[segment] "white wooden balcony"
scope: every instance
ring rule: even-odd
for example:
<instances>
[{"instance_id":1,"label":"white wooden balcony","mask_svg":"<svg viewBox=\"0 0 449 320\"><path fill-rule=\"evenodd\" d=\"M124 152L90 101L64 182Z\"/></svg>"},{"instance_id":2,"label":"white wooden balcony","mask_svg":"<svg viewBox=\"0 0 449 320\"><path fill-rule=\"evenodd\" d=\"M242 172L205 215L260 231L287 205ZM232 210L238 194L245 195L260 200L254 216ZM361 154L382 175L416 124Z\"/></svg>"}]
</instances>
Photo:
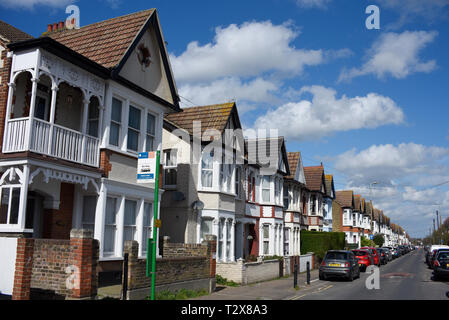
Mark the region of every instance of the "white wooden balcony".
<instances>
[{"instance_id":1,"label":"white wooden balcony","mask_svg":"<svg viewBox=\"0 0 449 320\"><path fill-rule=\"evenodd\" d=\"M32 124L30 127L30 118L23 118L11 119L7 121L3 146L3 153L11 153L29 151L61 159L91 166L99 167L99 139L77 131L70 129L35 118L32 119ZM31 135L28 134L31 129Z\"/></svg>"}]
</instances>

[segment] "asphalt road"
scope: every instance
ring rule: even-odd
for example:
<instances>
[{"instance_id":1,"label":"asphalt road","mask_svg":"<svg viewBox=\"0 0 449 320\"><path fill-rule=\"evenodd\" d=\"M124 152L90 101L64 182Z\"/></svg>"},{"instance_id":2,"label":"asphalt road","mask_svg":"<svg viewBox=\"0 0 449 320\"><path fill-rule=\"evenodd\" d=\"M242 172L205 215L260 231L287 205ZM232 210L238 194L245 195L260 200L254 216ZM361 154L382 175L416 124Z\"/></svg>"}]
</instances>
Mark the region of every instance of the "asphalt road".
<instances>
[{"instance_id":1,"label":"asphalt road","mask_svg":"<svg viewBox=\"0 0 449 320\"><path fill-rule=\"evenodd\" d=\"M318 280L314 284L314 289L307 292L299 292L294 297L290 297L290 300L333 300L337 299L350 300L449 300L446 296L446 292L449 291L449 281L432 281L432 270L427 268L424 259L424 253L423 249L419 249L392 261L380 268L380 289L367 289L365 282L370 274L362 272L360 278L356 279L352 282L341 280L328 280L324 281Z\"/></svg>"}]
</instances>

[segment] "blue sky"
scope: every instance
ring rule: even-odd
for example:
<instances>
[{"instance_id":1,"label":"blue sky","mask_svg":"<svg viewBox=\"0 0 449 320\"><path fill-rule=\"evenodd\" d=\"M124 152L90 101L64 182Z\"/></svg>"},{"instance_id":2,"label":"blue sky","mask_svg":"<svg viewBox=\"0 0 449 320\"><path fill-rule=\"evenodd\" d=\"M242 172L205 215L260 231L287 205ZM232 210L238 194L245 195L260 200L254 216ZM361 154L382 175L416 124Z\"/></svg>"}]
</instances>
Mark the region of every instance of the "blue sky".
<instances>
[{"instance_id":1,"label":"blue sky","mask_svg":"<svg viewBox=\"0 0 449 320\"><path fill-rule=\"evenodd\" d=\"M351 188L374 201L375 205L413 236L426 236L437 209L445 218L449 217L449 184L441 184L449 180L449 104L446 95L449 90L449 0L337 0L191 1L55 0L4 0L0 5L0 19L38 37L49 23L66 20L65 6L73 2L81 8L81 26L117 16L153 7L157 8L179 91L184 107L236 100L245 129L276 128L286 137L288 151L301 151L306 166L324 163L326 173L335 174L336 189ZM380 30L367 30L365 7L375 3L380 9ZM370 192L368 185L374 181L378 182Z\"/></svg>"}]
</instances>

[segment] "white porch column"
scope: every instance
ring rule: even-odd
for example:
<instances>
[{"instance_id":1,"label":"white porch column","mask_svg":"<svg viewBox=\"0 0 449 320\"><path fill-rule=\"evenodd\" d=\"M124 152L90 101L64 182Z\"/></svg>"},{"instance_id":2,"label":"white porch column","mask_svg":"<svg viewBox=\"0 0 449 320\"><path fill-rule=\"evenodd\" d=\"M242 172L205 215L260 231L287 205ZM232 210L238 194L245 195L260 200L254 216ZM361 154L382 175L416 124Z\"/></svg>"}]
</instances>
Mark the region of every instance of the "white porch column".
<instances>
[{"instance_id":1,"label":"white porch column","mask_svg":"<svg viewBox=\"0 0 449 320\"><path fill-rule=\"evenodd\" d=\"M228 219L224 219L224 221L222 229L223 238L222 253L222 261L226 262L228 261L227 250L227 235L228 223Z\"/></svg>"},{"instance_id":2,"label":"white porch column","mask_svg":"<svg viewBox=\"0 0 449 320\"><path fill-rule=\"evenodd\" d=\"M99 256L103 258L104 246L104 236L105 222L106 210L107 192L107 188L105 184L101 183L100 191L99 196L97 202L95 217L94 236L99 242Z\"/></svg>"},{"instance_id":3,"label":"white porch column","mask_svg":"<svg viewBox=\"0 0 449 320\"><path fill-rule=\"evenodd\" d=\"M54 126L56 110L57 93L59 89L57 85L53 83L52 88L52 93L50 109L50 116L49 120L50 124L50 130L48 140L49 138L48 149L48 154L51 155L52 153L52 145Z\"/></svg>"},{"instance_id":4,"label":"white porch column","mask_svg":"<svg viewBox=\"0 0 449 320\"><path fill-rule=\"evenodd\" d=\"M279 246L279 250L280 256L284 256L284 231L283 224L279 224L280 240Z\"/></svg>"},{"instance_id":5,"label":"white porch column","mask_svg":"<svg viewBox=\"0 0 449 320\"><path fill-rule=\"evenodd\" d=\"M30 104L29 117L29 123L27 135L26 140L26 149L29 150L31 146L31 139L33 132L33 122L35 109L37 90L37 85L39 81L39 79L35 77L31 78L32 84L32 92ZM38 76L37 71L35 76Z\"/></svg>"},{"instance_id":6,"label":"white porch column","mask_svg":"<svg viewBox=\"0 0 449 320\"><path fill-rule=\"evenodd\" d=\"M21 180L20 194L19 203L19 208L18 223L20 227L20 229L25 229L26 221L27 200L27 196L29 183L29 177L30 169L29 165L25 165L24 164L22 174L23 172L23 176Z\"/></svg>"},{"instance_id":7,"label":"white porch column","mask_svg":"<svg viewBox=\"0 0 449 320\"><path fill-rule=\"evenodd\" d=\"M123 256L123 248L124 240L123 242L124 236L124 224L125 204L125 198L123 195L120 199L120 204L118 213L117 230L117 240L118 248L116 248L116 253L119 257Z\"/></svg>"},{"instance_id":8,"label":"white porch column","mask_svg":"<svg viewBox=\"0 0 449 320\"><path fill-rule=\"evenodd\" d=\"M88 114L89 104L89 100L85 99L83 101L83 110L82 119L81 132L83 135L82 139L81 156L81 161L85 163L86 151L86 134L87 128Z\"/></svg>"},{"instance_id":9,"label":"white porch column","mask_svg":"<svg viewBox=\"0 0 449 320\"><path fill-rule=\"evenodd\" d=\"M270 236L269 237L270 240L269 245L269 255L274 255L275 249L275 227L274 223L271 223L269 229Z\"/></svg>"},{"instance_id":10,"label":"white porch column","mask_svg":"<svg viewBox=\"0 0 449 320\"><path fill-rule=\"evenodd\" d=\"M219 239L220 241L219 234L219 219L217 218L216 217L213 221L212 227L213 231L212 231L215 236L217 237L216 250L216 259L218 262L220 253L218 249L219 249Z\"/></svg>"},{"instance_id":11,"label":"white porch column","mask_svg":"<svg viewBox=\"0 0 449 320\"><path fill-rule=\"evenodd\" d=\"M201 244L201 215L200 210L198 210L197 217L196 234L196 239L197 239L196 243Z\"/></svg>"},{"instance_id":12,"label":"white porch column","mask_svg":"<svg viewBox=\"0 0 449 320\"><path fill-rule=\"evenodd\" d=\"M139 256L143 256L143 241L146 241L146 239L143 239L143 234L144 214L144 200L145 199L141 198L138 203L138 214L136 218L136 223L137 223L136 227L137 237L139 244L139 253L138 251Z\"/></svg>"},{"instance_id":13,"label":"white porch column","mask_svg":"<svg viewBox=\"0 0 449 320\"><path fill-rule=\"evenodd\" d=\"M229 260L233 262L234 260L235 262L235 242L236 244L235 237L235 226L236 224L235 219L231 219L231 230L230 235L231 239L230 246L230 255Z\"/></svg>"},{"instance_id":14,"label":"white porch column","mask_svg":"<svg viewBox=\"0 0 449 320\"><path fill-rule=\"evenodd\" d=\"M263 224L260 224L259 227L259 236L258 234L259 240L259 256L265 255L264 254L264 233Z\"/></svg>"},{"instance_id":15,"label":"white porch column","mask_svg":"<svg viewBox=\"0 0 449 320\"><path fill-rule=\"evenodd\" d=\"M10 120L10 115L12 111L11 108L12 108L12 104L14 93L16 88L16 84L14 83L8 83L9 90L8 91L8 97L6 115L5 119L6 121Z\"/></svg>"}]
</instances>

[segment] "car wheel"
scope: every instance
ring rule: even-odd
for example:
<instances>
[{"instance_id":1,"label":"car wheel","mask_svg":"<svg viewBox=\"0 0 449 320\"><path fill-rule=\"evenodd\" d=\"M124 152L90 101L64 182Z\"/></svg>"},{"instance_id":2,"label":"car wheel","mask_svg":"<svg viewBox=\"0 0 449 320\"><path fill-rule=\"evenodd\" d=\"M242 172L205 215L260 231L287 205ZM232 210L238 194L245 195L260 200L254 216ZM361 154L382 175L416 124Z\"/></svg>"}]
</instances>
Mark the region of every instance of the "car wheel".
<instances>
[{"instance_id":1,"label":"car wheel","mask_svg":"<svg viewBox=\"0 0 449 320\"><path fill-rule=\"evenodd\" d=\"M348 277L348 281L352 282L354 278L353 276L353 272L352 271Z\"/></svg>"},{"instance_id":2,"label":"car wheel","mask_svg":"<svg viewBox=\"0 0 449 320\"><path fill-rule=\"evenodd\" d=\"M319 275L319 280L325 280L325 276L321 273Z\"/></svg>"}]
</instances>

